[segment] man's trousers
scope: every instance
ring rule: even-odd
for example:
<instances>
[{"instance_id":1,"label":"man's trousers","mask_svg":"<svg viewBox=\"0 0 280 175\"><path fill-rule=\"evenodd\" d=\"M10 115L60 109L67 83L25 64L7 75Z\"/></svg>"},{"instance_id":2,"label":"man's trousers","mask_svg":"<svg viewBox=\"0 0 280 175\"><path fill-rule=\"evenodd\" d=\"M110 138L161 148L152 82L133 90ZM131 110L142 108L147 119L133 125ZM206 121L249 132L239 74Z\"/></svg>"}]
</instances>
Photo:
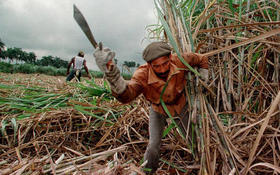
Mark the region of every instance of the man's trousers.
<instances>
[{"instance_id":1,"label":"man's trousers","mask_svg":"<svg viewBox=\"0 0 280 175\"><path fill-rule=\"evenodd\" d=\"M150 173L146 174L151 174L155 172L158 167L159 160L160 156L160 147L164 129L167 124L166 120L168 117L154 111L151 106L150 110L149 121L149 142L146 151L144 155L144 161L148 161L145 167L146 168L152 169ZM181 130L185 138L186 135L186 131L188 130L188 119L189 119L187 110L187 106L185 106L180 115L175 116L174 119L176 123Z\"/></svg>"}]
</instances>

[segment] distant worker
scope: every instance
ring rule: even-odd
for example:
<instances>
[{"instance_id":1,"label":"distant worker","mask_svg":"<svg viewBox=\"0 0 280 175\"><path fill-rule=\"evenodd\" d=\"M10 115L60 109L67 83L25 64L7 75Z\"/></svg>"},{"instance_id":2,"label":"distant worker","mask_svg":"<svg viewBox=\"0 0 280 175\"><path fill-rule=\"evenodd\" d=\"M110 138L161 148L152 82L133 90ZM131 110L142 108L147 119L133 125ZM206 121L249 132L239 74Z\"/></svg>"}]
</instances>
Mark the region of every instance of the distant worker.
<instances>
[{"instance_id":1,"label":"distant worker","mask_svg":"<svg viewBox=\"0 0 280 175\"><path fill-rule=\"evenodd\" d=\"M86 61L84 57L84 52L82 51L80 51L77 56L73 57L71 60L68 65L67 72L67 76L66 81L71 81L75 76L80 82L81 75L81 71L84 66L86 72L87 72L88 77L91 79L91 77L89 73L88 69L86 65ZM73 63L73 69L69 75L69 72L70 68Z\"/></svg>"}]
</instances>

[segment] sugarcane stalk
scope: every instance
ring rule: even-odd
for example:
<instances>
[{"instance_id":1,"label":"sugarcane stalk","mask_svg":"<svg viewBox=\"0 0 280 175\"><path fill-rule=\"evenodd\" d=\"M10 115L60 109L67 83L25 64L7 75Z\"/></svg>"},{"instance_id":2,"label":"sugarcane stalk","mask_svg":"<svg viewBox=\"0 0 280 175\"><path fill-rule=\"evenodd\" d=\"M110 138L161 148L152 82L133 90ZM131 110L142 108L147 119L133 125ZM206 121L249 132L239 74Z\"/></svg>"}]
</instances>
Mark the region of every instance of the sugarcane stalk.
<instances>
[{"instance_id":1,"label":"sugarcane stalk","mask_svg":"<svg viewBox=\"0 0 280 175\"><path fill-rule=\"evenodd\" d=\"M191 137L191 148L193 155L197 161L198 158L197 151L196 133L196 116L193 116L196 111L196 95L194 85L194 78L190 72L188 74L186 86L185 88L188 89L189 93L188 93L190 97L190 100L188 101L190 114L189 116L191 119L192 134Z\"/></svg>"},{"instance_id":2,"label":"sugarcane stalk","mask_svg":"<svg viewBox=\"0 0 280 175\"><path fill-rule=\"evenodd\" d=\"M280 62L279 64L280 60L280 55L278 54L274 51L273 55L274 53L274 83L276 83L280 82L279 76L280 70L279 72L280 66Z\"/></svg>"},{"instance_id":3,"label":"sugarcane stalk","mask_svg":"<svg viewBox=\"0 0 280 175\"><path fill-rule=\"evenodd\" d=\"M171 77L165 84L162 91L161 90L160 98L160 102L163 108L167 115L171 120L174 125L175 125L179 132L180 136L184 139L185 139L185 137L181 129L177 124L174 119L174 118L170 113L164 101L163 102L163 98L162 98L166 88L168 84L171 79Z\"/></svg>"},{"instance_id":4,"label":"sugarcane stalk","mask_svg":"<svg viewBox=\"0 0 280 175\"><path fill-rule=\"evenodd\" d=\"M207 174L206 165L207 164L206 162L205 145L204 134L206 134L202 131L204 131L205 124L204 124L202 116L203 116L202 105L202 100L204 95L203 94L201 89L201 85L200 87L199 85L198 90L199 88L198 93L199 101L198 108L197 106L199 112L197 116L198 120L198 131L197 135L199 135L200 141L201 142L197 142L200 144L200 149L199 153L201 156L200 155L201 169L201 174ZM208 171L209 173L209 170Z\"/></svg>"},{"instance_id":5,"label":"sugarcane stalk","mask_svg":"<svg viewBox=\"0 0 280 175\"><path fill-rule=\"evenodd\" d=\"M236 170L237 168L237 167L233 156L230 149L229 148L229 144L228 144L225 136L225 132L224 132L221 124L218 119L218 118L213 109L211 105L209 104L207 99L205 97L206 105L207 103L207 108L210 113L210 115L214 117L211 117L212 125L213 123L213 128L214 128L219 137L218 139L219 139L223 148L225 152L225 155L227 159L229 164L231 169L235 168Z\"/></svg>"}]
</instances>

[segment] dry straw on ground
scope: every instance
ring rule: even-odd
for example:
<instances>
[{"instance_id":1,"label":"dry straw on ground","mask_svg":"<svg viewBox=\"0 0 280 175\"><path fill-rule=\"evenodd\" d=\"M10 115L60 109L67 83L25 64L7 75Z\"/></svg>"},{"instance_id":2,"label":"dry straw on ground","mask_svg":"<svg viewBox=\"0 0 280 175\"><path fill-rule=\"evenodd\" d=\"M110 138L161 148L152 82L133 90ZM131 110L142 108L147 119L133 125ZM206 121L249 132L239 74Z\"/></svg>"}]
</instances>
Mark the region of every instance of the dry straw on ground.
<instances>
[{"instance_id":1,"label":"dry straw on ground","mask_svg":"<svg viewBox=\"0 0 280 175\"><path fill-rule=\"evenodd\" d=\"M279 18L279 1L249 1L245 4L232 4L237 9L242 6L244 11L237 11L229 7L231 1L225 1L218 3L214 1L206 1L202 3L206 7L199 12L201 1L196 1L190 13L185 13L184 3L173 4L180 1L160 1L157 6L163 27L152 31L158 35L165 28L166 38L179 53L192 50L209 56L210 66L210 82L207 88L198 86L191 75L187 88L190 116L190 134L188 139L182 138L175 128L166 131L166 135L163 139L161 150L162 155L159 169L157 174L260 174L280 174L280 167L280 110L279 102L280 78L279 43L280 39ZM1 123L0 150L0 174L129 174L133 172L141 174L141 163L148 139L148 105L142 96L130 104L122 105L110 96L102 95L98 97L93 97L86 94L87 87L64 83L65 77L53 77L38 75L0 74L0 119ZM97 92L108 93L102 90ZM173 126L169 120L169 126ZM97 83L102 85L102 81Z\"/></svg>"}]
</instances>

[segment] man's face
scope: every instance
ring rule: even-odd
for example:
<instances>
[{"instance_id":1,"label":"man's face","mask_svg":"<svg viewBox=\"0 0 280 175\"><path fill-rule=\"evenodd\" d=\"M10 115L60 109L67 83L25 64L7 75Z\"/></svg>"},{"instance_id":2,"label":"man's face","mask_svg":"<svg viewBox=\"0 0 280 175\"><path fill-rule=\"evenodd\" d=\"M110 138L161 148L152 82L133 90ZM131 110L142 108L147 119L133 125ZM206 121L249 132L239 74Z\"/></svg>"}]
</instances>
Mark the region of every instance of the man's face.
<instances>
[{"instance_id":1,"label":"man's face","mask_svg":"<svg viewBox=\"0 0 280 175\"><path fill-rule=\"evenodd\" d=\"M170 69L170 60L168 56L164 56L160 57L154 60L150 63L153 70L158 77L162 79L166 79L168 76Z\"/></svg>"}]
</instances>

